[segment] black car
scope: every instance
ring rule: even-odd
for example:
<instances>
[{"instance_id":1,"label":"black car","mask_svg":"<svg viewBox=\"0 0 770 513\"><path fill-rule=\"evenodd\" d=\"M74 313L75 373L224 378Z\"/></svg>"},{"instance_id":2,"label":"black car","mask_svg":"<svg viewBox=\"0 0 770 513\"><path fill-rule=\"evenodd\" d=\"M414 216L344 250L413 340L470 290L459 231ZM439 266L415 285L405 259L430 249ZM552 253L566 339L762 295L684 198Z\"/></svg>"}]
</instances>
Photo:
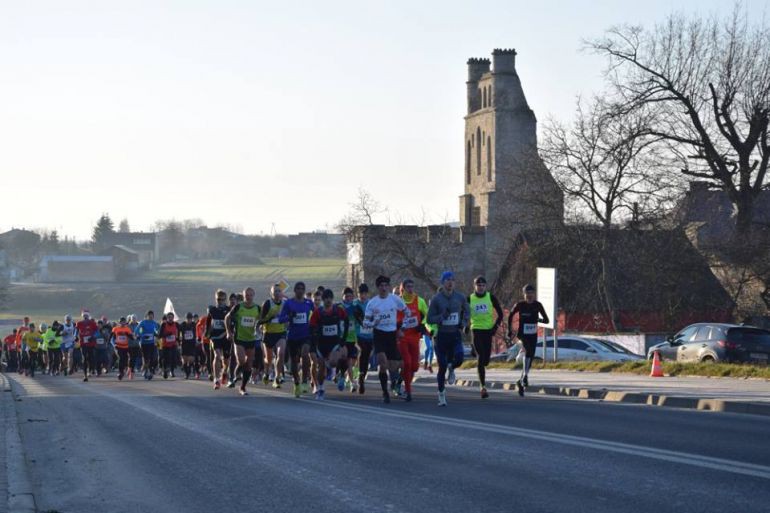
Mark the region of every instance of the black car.
<instances>
[{"instance_id":1,"label":"black car","mask_svg":"<svg viewBox=\"0 0 770 513\"><path fill-rule=\"evenodd\" d=\"M658 351L661 359L665 360L685 362L725 362L756 363L767 364L770 360L770 331L754 327L741 325L718 323L699 323L688 326L664 342L650 347L647 356L651 359L654 351Z\"/></svg>"}]
</instances>

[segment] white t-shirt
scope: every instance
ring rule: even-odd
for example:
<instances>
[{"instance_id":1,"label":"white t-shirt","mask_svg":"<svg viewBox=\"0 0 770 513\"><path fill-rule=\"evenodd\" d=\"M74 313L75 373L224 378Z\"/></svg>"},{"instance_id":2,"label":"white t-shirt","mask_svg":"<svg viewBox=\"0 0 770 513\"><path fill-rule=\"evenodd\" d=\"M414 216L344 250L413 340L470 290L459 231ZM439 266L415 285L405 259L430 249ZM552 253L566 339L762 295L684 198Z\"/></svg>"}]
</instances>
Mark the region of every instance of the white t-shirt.
<instances>
[{"instance_id":1,"label":"white t-shirt","mask_svg":"<svg viewBox=\"0 0 770 513\"><path fill-rule=\"evenodd\" d=\"M397 312L406 310L407 307L401 298L391 293L384 299L378 295L370 299L367 304L365 313L364 326L387 332L392 332L397 330Z\"/></svg>"}]
</instances>

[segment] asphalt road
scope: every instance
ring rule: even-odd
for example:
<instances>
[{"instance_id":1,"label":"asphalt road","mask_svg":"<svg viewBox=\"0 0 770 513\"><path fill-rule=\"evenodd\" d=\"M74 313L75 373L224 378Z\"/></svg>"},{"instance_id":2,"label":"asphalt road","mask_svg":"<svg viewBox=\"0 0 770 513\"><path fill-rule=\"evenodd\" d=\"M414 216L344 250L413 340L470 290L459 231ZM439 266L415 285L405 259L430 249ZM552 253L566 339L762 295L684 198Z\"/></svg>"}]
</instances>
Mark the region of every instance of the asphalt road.
<instances>
[{"instance_id":1,"label":"asphalt road","mask_svg":"<svg viewBox=\"0 0 770 513\"><path fill-rule=\"evenodd\" d=\"M373 383L365 397L329 391L325 402L289 397L288 393L254 385L248 397L238 397L234 390L211 391L208 381L163 380L119 382L113 376L84 383L75 378L39 376L33 380L12 375L21 432L39 511L76 512L204 512L219 511L334 512L531 512L770 511L770 419L745 415L656 409L646 407L533 396L522 399L510 392L493 391L490 399L482 401L475 390L450 389L448 408L437 408L434 387L418 386L415 402L382 405Z\"/></svg>"}]
</instances>

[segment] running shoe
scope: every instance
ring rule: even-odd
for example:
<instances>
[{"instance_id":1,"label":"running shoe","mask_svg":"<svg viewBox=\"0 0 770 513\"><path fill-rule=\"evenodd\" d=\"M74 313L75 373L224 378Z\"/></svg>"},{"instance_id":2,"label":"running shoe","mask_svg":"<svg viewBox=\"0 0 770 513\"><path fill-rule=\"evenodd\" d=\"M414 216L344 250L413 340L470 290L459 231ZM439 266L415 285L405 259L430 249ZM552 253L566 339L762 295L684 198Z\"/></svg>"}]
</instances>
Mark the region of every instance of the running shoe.
<instances>
[{"instance_id":1,"label":"running shoe","mask_svg":"<svg viewBox=\"0 0 770 513\"><path fill-rule=\"evenodd\" d=\"M235 387L236 381L234 380L228 381L227 388L231 388L231 389Z\"/></svg>"},{"instance_id":2,"label":"running shoe","mask_svg":"<svg viewBox=\"0 0 770 513\"><path fill-rule=\"evenodd\" d=\"M293 391L295 398L300 398L301 394L301 388L299 384L294 384L293 389Z\"/></svg>"},{"instance_id":3,"label":"running shoe","mask_svg":"<svg viewBox=\"0 0 770 513\"><path fill-rule=\"evenodd\" d=\"M523 384L525 388L529 386L528 377L529 376L525 376L522 381Z\"/></svg>"},{"instance_id":4,"label":"running shoe","mask_svg":"<svg viewBox=\"0 0 770 513\"><path fill-rule=\"evenodd\" d=\"M88 382L88 378L86 375L83 379L83 382Z\"/></svg>"},{"instance_id":5,"label":"running shoe","mask_svg":"<svg viewBox=\"0 0 770 513\"><path fill-rule=\"evenodd\" d=\"M387 393L389 392L383 392L383 402L386 404L390 404L391 400L390 398L390 394Z\"/></svg>"},{"instance_id":6,"label":"running shoe","mask_svg":"<svg viewBox=\"0 0 770 513\"><path fill-rule=\"evenodd\" d=\"M322 389L318 391L318 400L319 400L323 401L325 398L325 391L326 390Z\"/></svg>"},{"instance_id":7,"label":"running shoe","mask_svg":"<svg viewBox=\"0 0 770 513\"><path fill-rule=\"evenodd\" d=\"M443 407L447 406L446 393L445 391L441 392L442 391L438 392L438 406Z\"/></svg>"},{"instance_id":8,"label":"running shoe","mask_svg":"<svg viewBox=\"0 0 770 513\"><path fill-rule=\"evenodd\" d=\"M120 372L117 377L118 377L119 382L120 380L121 382L124 376L122 372Z\"/></svg>"},{"instance_id":9,"label":"running shoe","mask_svg":"<svg viewBox=\"0 0 770 513\"><path fill-rule=\"evenodd\" d=\"M266 374L265 374L262 379L262 383L266 386L270 383L270 379L268 375Z\"/></svg>"},{"instance_id":10,"label":"running shoe","mask_svg":"<svg viewBox=\"0 0 770 513\"><path fill-rule=\"evenodd\" d=\"M518 395L522 397L524 396L524 387L521 379L516 382L516 383L518 391Z\"/></svg>"},{"instance_id":11,"label":"running shoe","mask_svg":"<svg viewBox=\"0 0 770 513\"><path fill-rule=\"evenodd\" d=\"M456 378L454 368L451 364L449 367L449 371L447 379L447 384L452 385L456 384Z\"/></svg>"},{"instance_id":12,"label":"running shoe","mask_svg":"<svg viewBox=\"0 0 770 513\"><path fill-rule=\"evenodd\" d=\"M273 383L272 386L275 389L279 389L281 388L281 384L277 378Z\"/></svg>"},{"instance_id":13,"label":"running shoe","mask_svg":"<svg viewBox=\"0 0 770 513\"><path fill-rule=\"evenodd\" d=\"M407 393L404 398L406 402L410 402L412 401L412 397L411 393Z\"/></svg>"},{"instance_id":14,"label":"running shoe","mask_svg":"<svg viewBox=\"0 0 770 513\"><path fill-rule=\"evenodd\" d=\"M239 394L242 396L247 396L248 394L248 392L243 388L239 388Z\"/></svg>"},{"instance_id":15,"label":"running shoe","mask_svg":"<svg viewBox=\"0 0 770 513\"><path fill-rule=\"evenodd\" d=\"M342 392L345 390L345 386L346 384L344 379L341 378L337 380L337 387L338 391Z\"/></svg>"},{"instance_id":16,"label":"running shoe","mask_svg":"<svg viewBox=\"0 0 770 513\"><path fill-rule=\"evenodd\" d=\"M365 392L365 377L364 375L360 375L358 379L358 390L359 394L364 394Z\"/></svg>"},{"instance_id":17,"label":"running shoe","mask_svg":"<svg viewBox=\"0 0 770 513\"><path fill-rule=\"evenodd\" d=\"M481 390L481 398L484 399L488 398L489 396L487 389L484 387L482 387Z\"/></svg>"},{"instance_id":18,"label":"running shoe","mask_svg":"<svg viewBox=\"0 0 770 513\"><path fill-rule=\"evenodd\" d=\"M219 390L221 385L220 384L219 380L216 380L213 386L214 390Z\"/></svg>"}]
</instances>

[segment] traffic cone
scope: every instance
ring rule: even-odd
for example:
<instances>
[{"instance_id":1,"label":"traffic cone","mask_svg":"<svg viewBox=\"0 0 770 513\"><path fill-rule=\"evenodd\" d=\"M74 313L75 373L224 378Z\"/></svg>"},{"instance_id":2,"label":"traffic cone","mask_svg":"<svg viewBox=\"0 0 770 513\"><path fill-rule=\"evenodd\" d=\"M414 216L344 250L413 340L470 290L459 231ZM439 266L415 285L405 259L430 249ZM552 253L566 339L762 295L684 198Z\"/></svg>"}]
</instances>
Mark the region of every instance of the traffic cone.
<instances>
[{"instance_id":1,"label":"traffic cone","mask_svg":"<svg viewBox=\"0 0 770 513\"><path fill-rule=\"evenodd\" d=\"M650 377L664 377L664 376L658 351L654 351L653 354L652 366L651 370Z\"/></svg>"}]
</instances>

